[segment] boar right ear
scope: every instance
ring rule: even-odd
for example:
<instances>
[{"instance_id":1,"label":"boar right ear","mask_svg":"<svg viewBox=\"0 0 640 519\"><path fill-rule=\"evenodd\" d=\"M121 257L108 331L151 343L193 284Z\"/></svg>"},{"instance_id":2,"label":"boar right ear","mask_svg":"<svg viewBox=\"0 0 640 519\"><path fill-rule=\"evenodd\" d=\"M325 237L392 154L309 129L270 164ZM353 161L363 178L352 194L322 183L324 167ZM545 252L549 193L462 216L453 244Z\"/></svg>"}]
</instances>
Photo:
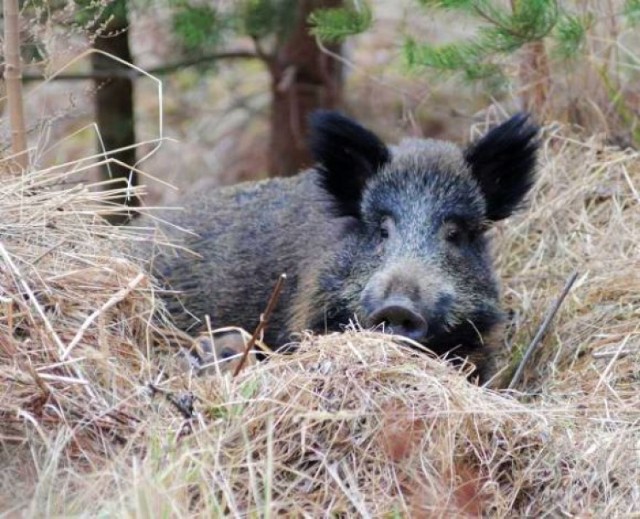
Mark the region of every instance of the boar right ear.
<instances>
[{"instance_id":1,"label":"boar right ear","mask_svg":"<svg viewBox=\"0 0 640 519\"><path fill-rule=\"evenodd\" d=\"M310 120L310 147L313 157L320 164L319 170L322 187L333 196L339 213L346 216L359 216L361 199L365 184L391 157L386 145L373 133L347 117L333 111L319 110L312 114Z\"/></svg>"},{"instance_id":2,"label":"boar right ear","mask_svg":"<svg viewBox=\"0 0 640 519\"><path fill-rule=\"evenodd\" d=\"M498 221L511 215L519 206L534 183L537 150L539 145L537 138L539 127L531 122L527 114L520 113L490 131L466 150L465 157L485 196L487 208L486 218L491 221Z\"/></svg>"}]
</instances>

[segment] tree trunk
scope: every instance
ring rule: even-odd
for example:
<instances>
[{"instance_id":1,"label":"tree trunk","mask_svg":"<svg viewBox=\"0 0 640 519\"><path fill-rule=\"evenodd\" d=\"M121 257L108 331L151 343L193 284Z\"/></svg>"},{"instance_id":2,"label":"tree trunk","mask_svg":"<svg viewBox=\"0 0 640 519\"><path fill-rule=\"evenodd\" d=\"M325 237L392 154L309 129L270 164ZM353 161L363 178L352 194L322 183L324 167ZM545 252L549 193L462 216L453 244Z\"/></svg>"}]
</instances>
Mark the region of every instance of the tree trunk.
<instances>
[{"instance_id":1,"label":"tree trunk","mask_svg":"<svg viewBox=\"0 0 640 519\"><path fill-rule=\"evenodd\" d=\"M114 78L106 80L96 80L96 95L95 102L97 122L104 146L107 151L134 145L135 141L133 94L133 80L129 78ZM110 11L107 25L95 38L93 48L105 52L132 64L132 59L128 39L128 25L126 0L117 0L114 4L114 10ZM103 165L101 172L104 179L121 178L132 187L138 186L137 174L129 168L111 162L108 167ZM94 53L92 57L92 67L94 72L98 74L123 68L128 70L125 66L102 54ZM135 147L109 155L125 164L134 165L136 161ZM117 202L130 207L140 205L137 197L123 195ZM114 214L108 219L115 224L124 223L129 217L123 214Z\"/></svg>"},{"instance_id":2,"label":"tree trunk","mask_svg":"<svg viewBox=\"0 0 640 519\"><path fill-rule=\"evenodd\" d=\"M342 0L298 0L295 16L294 25L288 33L278 41L274 55L268 62L272 79L272 97L270 151L269 170L270 176L291 176L297 173L300 169L311 165L312 161L307 144L307 119L310 112L319 108L334 108L340 105L342 84L340 63L320 50L314 37L310 35L307 20L311 12L316 9L338 7L342 4ZM340 53L340 45L328 46L332 52Z\"/></svg>"},{"instance_id":3,"label":"tree trunk","mask_svg":"<svg viewBox=\"0 0 640 519\"><path fill-rule=\"evenodd\" d=\"M522 97L524 108L528 111L535 113L537 117L544 118L549 108L548 103L551 84L551 75L546 48L543 40L538 40L527 44L524 48L525 55L520 65L520 79L522 91Z\"/></svg>"}]
</instances>

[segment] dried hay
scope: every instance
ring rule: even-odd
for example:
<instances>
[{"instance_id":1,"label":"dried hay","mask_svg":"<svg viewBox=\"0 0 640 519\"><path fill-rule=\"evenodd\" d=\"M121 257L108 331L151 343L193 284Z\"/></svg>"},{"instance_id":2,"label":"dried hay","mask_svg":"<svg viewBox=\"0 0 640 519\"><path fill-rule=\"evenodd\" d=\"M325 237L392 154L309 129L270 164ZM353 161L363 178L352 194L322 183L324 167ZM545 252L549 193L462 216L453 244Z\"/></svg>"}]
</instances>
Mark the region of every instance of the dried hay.
<instances>
[{"instance_id":1,"label":"dried hay","mask_svg":"<svg viewBox=\"0 0 640 519\"><path fill-rule=\"evenodd\" d=\"M105 434L122 441L140 420L132 396L139 391L140 380L148 379L158 369L149 364L149 349L156 348L154 337L159 336L178 344L185 341L165 320L155 302L149 277L125 257L126 243L136 239L136 230L108 225L100 216L109 200L121 196L123 190L116 188L103 192L97 191L98 185L86 186L74 182L75 170L66 172L45 171L26 174L21 177L5 175L0 191L0 309L0 409L3 425L0 437L6 441L21 441L34 434L45 442L52 430L62 425L77 429L73 439L77 444L86 432L89 441L76 445L80 449L103 451L95 436Z\"/></svg>"},{"instance_id":2,"label":"dried hay","mask_svg":"<svg viewBox=\"0 0 640 519\"><path fill-rule=\"evenodd\" d=\"M640 359L639 309L640 305L640 154L606 147L598 136L584 140L566 136L559 128L546 129L542 175L529 210L496 230L498 259L505 281L505 300L514 313L507 340L503 378L506 382L567 275L577 269L581 276L526 370L521 393L500 393L472 385L445 363L417 353L378 334L356 333L304 339L299 353L247 367L236 378L222 372L196 377L176 359L185 339L166 319L149 276L127 259L124 244L141 238L135 228L109 228L97 214L108 195L70 183L74 173L38 172L6 180L0 188L0 433L0 510L21 510L27 515L213 515L325 514L447 516L627 515L640 512L640 396L637 387Z\"/></svg>"},{"instance_id":3,"label":"dried hay","mask_svg":"<svg viewBox=\"0 0 640 519\"><path fill-rule=\"evenodd\" d=\"M633 382L639 382L640 335L640 153L606 146L603 135L584 139L563 136L559 128L549 128L543 151L544 167L529 210L500 229L498 262L504 279L507 303L515 312L512 341L516 358L531 337L544 311L574 269L579 273L578 281L556 318L560 322L528 369L527 390L553 393L580 393L588 398L598 391L601 396L619 398L619 391L629 391Z\"/></svg>"}]
</instances>

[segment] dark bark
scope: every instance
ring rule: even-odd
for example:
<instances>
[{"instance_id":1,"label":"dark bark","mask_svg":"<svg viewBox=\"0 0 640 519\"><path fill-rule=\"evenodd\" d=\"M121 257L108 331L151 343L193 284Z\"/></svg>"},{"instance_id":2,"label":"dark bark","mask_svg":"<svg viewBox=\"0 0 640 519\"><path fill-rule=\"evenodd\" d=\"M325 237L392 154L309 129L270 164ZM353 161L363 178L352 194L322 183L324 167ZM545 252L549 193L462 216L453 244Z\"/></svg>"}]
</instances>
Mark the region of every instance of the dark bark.
<instances>
[{"instance_id":1,"label":"dark bark","mask_svg":"<svg viewBox=\"0 0 640 519\"><path fill-rule=\"evenodd\" d=\"M279 39L274 53L268 61L272 80L271 132L269 170L270 176L290 176L296 174L301 168L311 165L312 161L307 144L307 119L310 112L318 108L337 108L341 101L341 67L339 62L321 51L314 37L310 35L307 20L311 12L318 8L340 7L342 0L300 0L297 4L293 28ZM327 46L332 52L340 53L340 45Z\"/></svg>"},{"instance_id":2,"label":"dark bark","mask_svg":"<svg viewBox=\"0 0 640 519\"><path fill-rule=\"evenodd\" d=\"M133 96L133 79L129 77L116 77L106 80L96 80L96 95L95 102L97 122L105 148L108 151L135 144L135 128ZM105 28L96 35L93 46L97 50L106 52L132 64L132 59L128 38L128 22L125 0L118 0L119 6L113 12ZM127 67L102 54L94 53L92 57L92 70L97 76L120 71L129 71ZM128 180L131 187L138 186L138 175L129 168L112 162L109 167L103 166L100 174L105 178L123 178L123 185ZM110 155L128 166L136 163L136 149L132 148ZM117 202L130 207L139 206L139 200L134 196L130 197L124 196ZM129 218L125 215L114 215L108 219L113 223L123 223Z\"/></svg>"}]
</instances>

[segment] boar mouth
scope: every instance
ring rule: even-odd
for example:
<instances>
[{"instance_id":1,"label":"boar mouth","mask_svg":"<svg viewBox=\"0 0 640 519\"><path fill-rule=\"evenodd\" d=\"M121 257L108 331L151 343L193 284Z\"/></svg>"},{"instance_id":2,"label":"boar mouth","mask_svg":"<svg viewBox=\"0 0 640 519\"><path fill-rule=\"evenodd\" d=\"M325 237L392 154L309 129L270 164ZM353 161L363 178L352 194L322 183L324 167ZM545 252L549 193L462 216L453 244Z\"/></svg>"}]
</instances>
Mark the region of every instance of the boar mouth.
<instances>
[{"instance_id":1,"label":"boar mouth","mask_svg":"<svg viewBox=\"0 0 640 519\"><path fill-rule=\"evenodd\" d=\"M411 303L404 299L400 303L394 298L382 307L368 315L367 324L371 327L383 326L385 332L406 337L420 344L440 356L449 353L457 355L465 355L472 351L484 347L486 338L502 320L500 312L488 312L476 315L452 325L447 325L439 321L428 323L426 319L419 314Z\"/></svg>"},{"instance_id":2,"label":"boar mouth","mask_svg":"<svg viewBox=\"0 0 640 519\"><path fill-rule=\"evenodd\" d=\"M453 327L445 327L433 326L429 335L426 340L420 342L438 355L450 353L465 355L484 346L488 337L502 321L502 317L500 313L496 312L488 312L481 315L474 315L473 318L466 319Z\"/></svg>"}]
</instances>

